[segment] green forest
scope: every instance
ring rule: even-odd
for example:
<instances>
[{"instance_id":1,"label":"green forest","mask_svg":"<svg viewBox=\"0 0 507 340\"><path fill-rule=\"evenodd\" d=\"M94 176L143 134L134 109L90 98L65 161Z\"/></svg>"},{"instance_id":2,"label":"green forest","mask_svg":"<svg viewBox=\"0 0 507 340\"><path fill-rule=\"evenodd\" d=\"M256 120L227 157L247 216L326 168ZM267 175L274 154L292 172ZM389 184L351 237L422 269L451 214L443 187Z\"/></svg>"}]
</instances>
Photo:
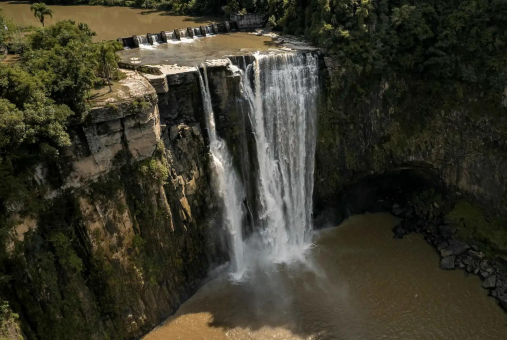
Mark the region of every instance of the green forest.
<instances>
[{"instance_id":1,"label":"green forest","mask_svg":"<svg viewBox=\"0 0 507 340\"><path fill-rule=\"evenodd\" d=\"M89 99L94 89L107 87L113 81L121 79L116 52L124 48L116 41L93 42L94 28L67 19L44 27L44 15L51 15L51 5L76 5L81 4L119 6L164 10L191 15L245 13L264 13L270 27L281 34L291 34L304 37L318 47L338 65L338 70L329 81L335 111L359 112L379 83L390 84L383 97L401 120L409 122L404 130L409 133L437 113L463 112L467 119L480 119L485 116L506 126L506 108L499 104L507 100L507 0L210 0L47 0L47 6L34 9L42 25L36 28L19 26L0 13L0 52L4 47L17 56L17 61L12 63L0 62L0 245L13 227L5 216L18 207L21 214L37 214L48 208L41 206L46 189L34 180L35 167L43 163L49 171L52 187L60 187L70 170L65 150L71 145L71 131L78 124L86 124L90 106ZM9 314L8 306L0 299L0 316ZM4 247L0 247L0 270L7 255ZM0 273L0 283L9 281ZM66 241L54 238L54 243Z\"/></svg>"},{"instance_id":2,"label":"green forest","mask_svg":"<svg viewBox=\"0 0 507 340\"><path fill-rule=\"evenodd\" d=\"M118 76L116 51L124 47L118 42L93 43L91 38L94 34L86 24L63 20L51 26L36 29L20 38L11 39L7 34L0 35L0 44L4 42L19 55L19 60L14 63L0 63L0 213L5 213L6 206L13 200L27 196L28 191L33 193L33 183L29 180L35 165L41 162L49 162L55 166L63 157L63 149L71 144L67 127L85 119L87 110L86 101L94 87L103 85ZM7 20L0 16L0 26Z\"/></svg>"},{"instance_id":3,"label":"green forest","mask_svg":"<svg viewBox=\"0 0 507 340\"><path fill-rule=\"evenodd\" d=\"M379 79L389 80L391 87L389 100L400 102L411 101L405 105L415 106L411 114L420 118L451 106L467 105L471 93L479 94L482 99L477 112L479 116L484 112L495 113L507 83L507 0L422 1L406 0L307 0L187 1L186 0L121 2L128 6L151 7L161 6L188 13L199 12L216 13L222 11L262 12L269 16L269 24L276 30L304 36L337 60L342 68L340 80L335 82L343 99L347 98L348 105L359 106L373 83ZM118 75L114 52L122 47L114 42L92 43L93 27L70 21L61 21L54 25L35 29L20 37L8 35L16 30L0 30L0 45L6 45L21 56L19 62L12 64L0 64L0 175L2 179L0 189L0 206L4 208L11 197L18 197L31 187L23 181L36 163L42 160L56 161L62 157L62 149L69 145L68 125L85 120L87 109L86 100L91 90ZM17 25L2 17L0 11L0 26ZM86 3L114 5L118 2L99 0ZM53 4L85 3L85 1L52 1Z\"/></svg>"}]
</instances>

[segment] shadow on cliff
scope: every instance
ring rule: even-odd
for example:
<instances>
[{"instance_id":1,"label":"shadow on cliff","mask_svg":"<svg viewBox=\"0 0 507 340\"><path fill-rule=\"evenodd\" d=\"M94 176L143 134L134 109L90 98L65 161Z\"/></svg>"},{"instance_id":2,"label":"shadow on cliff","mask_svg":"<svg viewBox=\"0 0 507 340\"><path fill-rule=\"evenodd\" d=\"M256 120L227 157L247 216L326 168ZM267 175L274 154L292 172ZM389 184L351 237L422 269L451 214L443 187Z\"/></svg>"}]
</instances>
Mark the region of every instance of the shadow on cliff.
<instances>
[{"instance_id":1,"label":"shadow on cliff","mask_svg":"<svg viewBox=\"0 0 507 340\"><path fill-rule=\"evenodd\" d=\"M190 299L181 306L178 312L157 329L156 333L166 338L188 331L188 338L213 338L212 334L218 330L233 338L258 338L305 339L311 337L322 339L347 338L347 331L359 336L363 330L353 325L348 326L348 320L361 317L354 309L354 297L349 292L347 280L340 277L341 271L329 268L337 265L335 255L329 256L329 251L336 253L350 251L346 249L334 249L334 243L327 245L327 250L319 246L315 248L304 264L287 266L283 265L264 266L250 273L248 279L241 283L234 283L225 275L211 280ZM427 164L411 163L394 168L382 174L375 174L361 177L347 186L323 209L319 211L315 220L316 228L335 226L351 215L369 212L381 212L390 211L395 202L402 204L416 192L421 192L431 188L442 189L436 173ZM149 335L146 340L152 339Z\"/></svg>"},{"instance_id":2,"label":"shadow on cliff","mask_svg":"<svg viewBox=\"0 0 507 340\"><path fill-rule=\"evenodd\" d=\"M355 214L382 212L391 212L394 204L405 203L416 194L429 190L434 190L442 194L446 194L448 190L436 170L431 165L421 162L411 162L396 166L383 172L365 175L358 175L340 190L329 197L316 199L314 213L315 219L313 225L319 228L339 225L343 220Z\"/></svg>"}]
</instances>

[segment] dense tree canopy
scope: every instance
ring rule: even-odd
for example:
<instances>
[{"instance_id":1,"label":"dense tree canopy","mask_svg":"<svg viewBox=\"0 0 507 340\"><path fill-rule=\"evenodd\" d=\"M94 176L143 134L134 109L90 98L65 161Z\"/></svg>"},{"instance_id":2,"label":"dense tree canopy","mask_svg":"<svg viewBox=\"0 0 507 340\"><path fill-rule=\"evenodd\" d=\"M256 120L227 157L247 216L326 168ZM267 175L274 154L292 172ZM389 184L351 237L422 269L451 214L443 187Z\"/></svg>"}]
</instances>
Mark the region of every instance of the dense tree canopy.
<instances>
[{"instance_id":1,"label":"dense tree canopy","mask_svg":"<svg viewBox=\"0 0 507 340\"><path fill-rule=\"evenodd\" d=\"M387 96L396 101L406 100L416 115L427 115L460 105L477 106L477 114L492 113L489 109L495 107L498 112L507 82L507 0L452 0L448 1L428 0L423 1L407 0L269 0L267 12L274 27L286 32L304 35L322 47L338 61L343 71L340 78L341 94L362 101L364 95L370 92L372 84L378 84L380 78L391 84ZM473 97L482 99L472 102Z\"/></svg>"},{"instance_id":2,"label":"dense tree canopy","mask_svg":"<svg viewBox=\"0 0 507 340\"><path fill-rule=\"evenodd\" d=\"M0 64L0 183L0 213L11 198L18 198L27 192L34 164L45 162L55 162L62 154L61 149L71 144L68 132L68 126L71 121L80 121L86 113L87 108L86 101L90 91L105 76L110 79L118 76L115 51L119 48L118 43L113 42L93 43L91 38L94 34L86 24L77 24L73 21L65 20L45 28L40 28L30 33L25 40L19 62L12 64ZM105 66L108 72L104 73Z\"/></svg>"}]
</instances>

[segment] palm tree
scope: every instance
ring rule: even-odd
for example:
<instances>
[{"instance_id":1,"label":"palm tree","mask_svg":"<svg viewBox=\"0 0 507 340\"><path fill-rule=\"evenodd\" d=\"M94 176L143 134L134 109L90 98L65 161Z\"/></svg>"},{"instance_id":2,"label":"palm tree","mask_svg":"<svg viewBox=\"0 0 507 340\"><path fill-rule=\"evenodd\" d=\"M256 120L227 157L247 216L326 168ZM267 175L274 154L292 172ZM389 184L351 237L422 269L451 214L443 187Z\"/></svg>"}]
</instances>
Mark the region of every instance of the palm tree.
<instances>
[{"instance_id":1,"label":"palm tree","mask_svg":"<svg viewBox=\"0 0 507 340\"><path fill-rule=\"evenodd\" d=\"M53 11L44 3L35 3L30 6L30 10L34 12L34 16L38 18L44 27L44 23L45 15L49 15L52 18Z\"/></svg>"}]
</instances>

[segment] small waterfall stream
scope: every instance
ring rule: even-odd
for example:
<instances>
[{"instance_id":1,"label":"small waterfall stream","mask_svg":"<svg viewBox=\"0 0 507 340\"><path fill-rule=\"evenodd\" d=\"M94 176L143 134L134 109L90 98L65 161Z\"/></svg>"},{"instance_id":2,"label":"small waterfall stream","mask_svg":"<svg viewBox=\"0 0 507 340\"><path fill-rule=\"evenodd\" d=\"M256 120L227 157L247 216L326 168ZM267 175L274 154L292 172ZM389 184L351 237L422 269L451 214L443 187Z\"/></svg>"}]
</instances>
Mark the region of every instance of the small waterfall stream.
<instances>
[{"instance_id":1,"label":"small waterfall stream","mask_svg":"<svg viewBox=\"0 0 507 340\"><path fill-rule=\"evenodd\" d=\"M206 119L207 130L208 130L213 170L215 175L216 187L219 195L223 202L223 221L228 232L230 255L234 273L232 274L233 278L240 279L245 271L244 254L243 227L243 201L245 196L243 188L237 176L233 165L233 161L226 144L217 134L215 124L215 119L211 101L206 66L202 64L204 79L198 69L200 87Z\"/></svg>"},{"instance_id":2,"label":"small waterfall stream","mask_svg":"<svg viewBox=\"0 0 507 340\"><path fill-rule=\"evenodd\" d=\"M151 34L151 40L152 38L153 45L157 45L162 41L160 35L158 34Z\"/></svg>"},{"instance_id":3,"label":"small waterfall stream","mask_svg":"<svg viewBox=\"0 0 507 340\"><path fill-rule=\"evenodd\" d=\"M206 26L205 28L207 36L208 35L214 35L213 27L210 25L211 26Z\"/></svg>"}]
</instances>

